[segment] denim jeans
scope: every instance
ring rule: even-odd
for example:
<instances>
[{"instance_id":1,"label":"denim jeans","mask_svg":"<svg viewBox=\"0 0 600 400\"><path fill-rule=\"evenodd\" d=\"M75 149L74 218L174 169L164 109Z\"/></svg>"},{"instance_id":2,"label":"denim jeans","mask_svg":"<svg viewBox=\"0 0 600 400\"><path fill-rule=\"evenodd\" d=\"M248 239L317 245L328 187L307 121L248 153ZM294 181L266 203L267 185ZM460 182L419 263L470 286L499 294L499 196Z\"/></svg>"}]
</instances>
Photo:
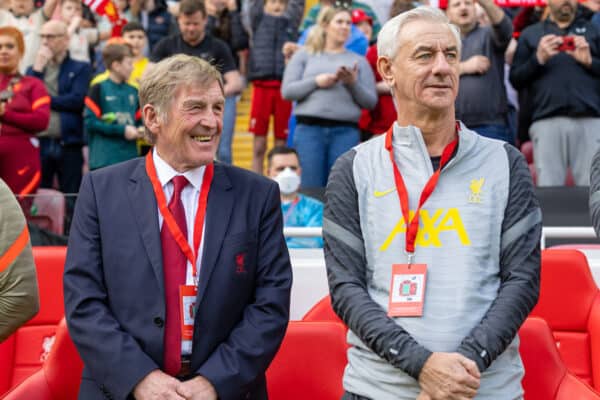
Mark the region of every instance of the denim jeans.
<instances>
[{"instance_id":1,"label":"denim jeans","mask_svg":"<svg viewBox=\"0 0 600 400\"><path fill-rule=\"evenodd\" d=\"M224 110L223 123L223 127L218 150L217 153L217 157L222 163L232 164L232 141L235 127L237 107L237 95L233 95L226 97Z\"/></svg>"},{"instance_id":2,"label":"denim jeans","mask_svg":"<svg viewBox=\"0 0 600 400\"><path fill-rule=\"evenodd\" d=\"M482 125L471 127L467 127L483 136L494 139L498 139L509 143L515 145L515 139L512 135L510 130L507 125L495 124L490 124L486 125Z\"/></svg>"},{"instance_id":3,"label":"denim jeans","mask_svg":"<svg viewBox=\"0 0 600 400\"><path fill-rule=\"evenodd\" d=\"M52 188L55 174L58 176L59 188L63 193L77 193L82 179L82 174L83 158L81 145L62 145L59 139L45 138L40 138L40 151L42 179L40 186L44 188Z\"/></svg>"},{"instance_id":4,"label":"denim jeans","mask_svg":"<svg viewBox=\"0 0 600 400\"><path fill-rule=\"evenodd\" d=\"M302 187L323 187L326 185L330 169L338 157L359 143L359 130L351 126L341 126L333 127L301 124L297 124L294 136L294 144L299 157L302 170Z\"/></svg>"}]
</instances>

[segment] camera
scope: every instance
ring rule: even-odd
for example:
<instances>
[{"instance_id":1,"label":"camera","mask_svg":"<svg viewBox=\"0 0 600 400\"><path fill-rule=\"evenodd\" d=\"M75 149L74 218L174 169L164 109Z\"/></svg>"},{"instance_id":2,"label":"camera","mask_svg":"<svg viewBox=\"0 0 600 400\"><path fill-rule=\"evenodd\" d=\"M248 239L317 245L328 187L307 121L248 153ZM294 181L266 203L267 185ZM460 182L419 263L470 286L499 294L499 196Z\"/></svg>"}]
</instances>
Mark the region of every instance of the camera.
<instances>
[{"instance_id":1,"label":"camera","mask_svg":"<svg viewBox=\"0 0 600 400\"><path fill-rule=\"evenodd\" d=\"M8 89L0 92L0 102L3 103L7 103L13 96L13 91L9 89Z\"/></svg>"},{"instance_id":2,"label":"camera","mask_svg":"<svg viewBox=\"0 0 600 400\"><path fill-rule=\"evenodd\" d=\"M561 51L574 51L575 49L574 37L570 36L564 36L563 39L562 43L559 45L558 50Z\"/></svg>"}]
</instances>

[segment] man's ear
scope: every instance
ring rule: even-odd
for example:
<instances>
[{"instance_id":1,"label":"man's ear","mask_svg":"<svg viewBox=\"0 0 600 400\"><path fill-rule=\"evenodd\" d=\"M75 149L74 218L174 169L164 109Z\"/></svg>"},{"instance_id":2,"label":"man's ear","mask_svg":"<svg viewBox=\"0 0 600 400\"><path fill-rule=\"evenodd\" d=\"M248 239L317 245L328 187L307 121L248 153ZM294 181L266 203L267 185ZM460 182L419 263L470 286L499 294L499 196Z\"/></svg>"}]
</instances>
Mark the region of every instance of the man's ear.
<instances>
[{"instance_id":1,"label":"man's ear","mask_svg":"<svg viewBox=\"0 0 600 400\"><path fill-rule=\"evenodd\" d=\"M159 132L162 122L159 114L155 107L151 104L146 104L142 109L143 120L146 127L152 134L157 135Z\"/></svg>"},{"instance_id":2,"label":"man's ear","mask_svg":"<svg viewBox=\"0 0 600 400\"><path fill-rule=\"evenodd\" d=\"M385 56L379 56L376 63L377 69L382 78L390 87L394 87L395 81L393 70L393 62L389 57Z\"/></svg>"}]
</instances>

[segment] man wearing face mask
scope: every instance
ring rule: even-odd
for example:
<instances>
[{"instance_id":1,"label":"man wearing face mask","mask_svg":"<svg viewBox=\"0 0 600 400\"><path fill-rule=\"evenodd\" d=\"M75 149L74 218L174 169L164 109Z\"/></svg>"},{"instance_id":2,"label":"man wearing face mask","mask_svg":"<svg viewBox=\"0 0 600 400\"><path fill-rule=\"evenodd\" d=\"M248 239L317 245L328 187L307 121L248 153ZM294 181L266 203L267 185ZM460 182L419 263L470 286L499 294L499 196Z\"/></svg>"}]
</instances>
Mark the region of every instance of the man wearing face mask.
<instances>
[{"instance_id":1,"label":"man wearing face mask","mask_svg":"<svg viewBox=\"0 0 600 400\"><path fill-rule=\"evenodd\" d=\"M298 193L301 181L300 177L301 173L300 163L296 150L283 146L274 147L267 155L268 163L268 176L279 184L281 198L283 219L285 227L321 227L323 215L323 203L310 197ZM322 238L308 238L286 237L286 243L289 248L323 248Z\"/></svg>"}]
</instances>

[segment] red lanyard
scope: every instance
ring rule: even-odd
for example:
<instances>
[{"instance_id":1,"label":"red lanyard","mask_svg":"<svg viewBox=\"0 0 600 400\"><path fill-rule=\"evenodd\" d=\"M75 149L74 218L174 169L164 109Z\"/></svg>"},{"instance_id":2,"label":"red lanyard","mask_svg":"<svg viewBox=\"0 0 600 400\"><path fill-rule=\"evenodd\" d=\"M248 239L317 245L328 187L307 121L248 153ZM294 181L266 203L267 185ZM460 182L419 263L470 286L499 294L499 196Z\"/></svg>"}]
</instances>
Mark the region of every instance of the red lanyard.
<instances>
[{"instance_id":1,"label":"red lanyard","mask_svg":"<svg viewBox=\"0 0 600 400\"><path fill-rule=\"evenodd\" d=\"M419 227L419 213L421 208L433 192L438 182L440 174L442 169L452 157L458 144L458 137L446 146L443 151L439 167L430 178L426 184L420 197L418 206L411 221L409 218L409 203L408 192L402 176L394 159L392 142L393 128L393 124L386 133L385 146L389 152L391 162L393 166L394 178L402 212L406 226L406 242L405 249L409 257L409 265L412 261L412 256L415 250L415 242Z\"/></svg>"},{"instance_id":2,"label":"red lanyard","mask_svg":"<svg viewBox=\"0 0 600 400\"><path fill-rule=\"evenodd\" d=\"M160 212L170 232L178 245L192 266L192 274L196 282L197 278L197 263L202 237L207 205L207 200L214 173L214 164L211 163L206 166L199 196L194 226L194 233L193 237L194 245L194 250L191 249L186 237L183 234L174 217L168 208L165 195L157 175L155 166L152 155L152 150L146 155L146 172L152 184Z\"/></svg>"},{"instance_id":3,"label":"red lanyard","mask_svg":"<svg viewBox=\"0 0 600 400\"><path fill-rule=\"evenodd\" d=\"M300 197L298 195L292 202L289 207L283 219L284 219L284 226L287 224L288 220L290 217L296 206L299 202L300 201Z\"/></svg>"}]
</instances>

